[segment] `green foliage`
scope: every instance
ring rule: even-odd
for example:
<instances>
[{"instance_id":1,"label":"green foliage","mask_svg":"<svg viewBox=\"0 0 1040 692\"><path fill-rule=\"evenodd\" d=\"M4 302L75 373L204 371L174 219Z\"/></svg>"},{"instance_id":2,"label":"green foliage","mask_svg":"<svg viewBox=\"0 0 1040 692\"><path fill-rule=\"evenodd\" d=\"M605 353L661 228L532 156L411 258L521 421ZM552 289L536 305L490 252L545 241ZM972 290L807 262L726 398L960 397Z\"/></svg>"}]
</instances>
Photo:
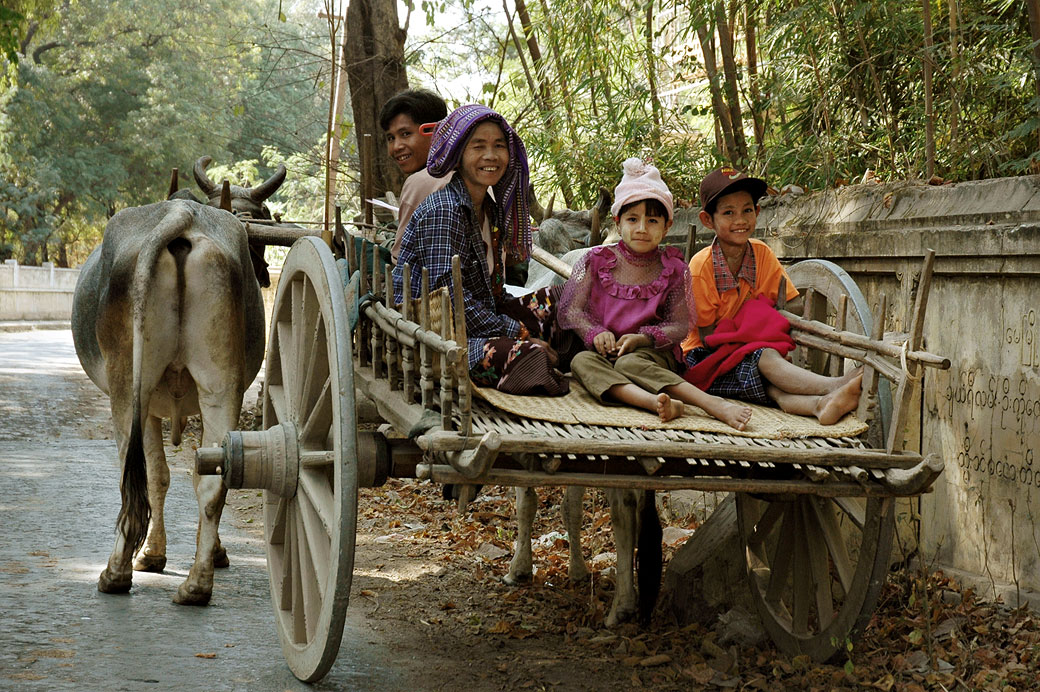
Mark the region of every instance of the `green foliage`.
<instances>
[{"instance_id":1,"label":"green foliage","mask_svg":"<svg viewBox=\"0 0 1040 692\"><path fill-rule=\"evenodd\" d=\"M39 27L17 68L16 80L0 88L0 179L0 259L18 252L29 263L51 259L76 262L97 242L106 219L120 208L163 200L171 168L178 167L187 183L193 162L204 153L225 164L244 161L258 167L264 147L290 155L318 139L324 128L325 97L312 89L313 67L308 64L322 45L319 32L297 22L269 27L263 23L265 16L275 17L276 0L245 5L216 0L181 5L139 0L78 0L50 25ZM273 170L257 168L249 173L257 180L268 176Z\"/></svg>"},{"instance_id":2,"label":"green foliage","mask_svg":"<svg viewBox=\"0 0 1040 692\"><path fill-rule=\"evenodd\" d=\"M433 34L413 43L413 73L423 65L434 88L454 92L458 71L479 75L479 87L465 96L493 105L515 124L527 145L534 180L542 194L570 188L572 206L591 205L599 185L611 187L620 176L620 162L629 155L652 156L678 197L692 200L701 175L724 161L715 140L715 122L697 30L701 26L719 42L713 4L688 0L654 1L653 53L645 51L646 3L627 0L539 0L526 3L543 62L534 68L518 18L512 19L530 75L529 80L507 30L505 14L492 2L481 11L456 2L464 21L454 27L440 14ZM778 186L790 182L817 189L860 180L869 168L881 180L922 178L925 169L924 30L920 4L883 0L879 2L747 0L726 4L737 50L737 83L750 168ZM944 179L961 180L1034 172L1040 164L1040 109L1026 11L1016 0L962 0L956 4L956 33L951 35L948 3L932 3L934 87L935 169ZM745 45L748 11L756 18L757 90L753 95ZM654 74L662 110L655 120L650 75ZM761 140L755 138L753 115L762 123Z\"/></svg>"}]
</instances>

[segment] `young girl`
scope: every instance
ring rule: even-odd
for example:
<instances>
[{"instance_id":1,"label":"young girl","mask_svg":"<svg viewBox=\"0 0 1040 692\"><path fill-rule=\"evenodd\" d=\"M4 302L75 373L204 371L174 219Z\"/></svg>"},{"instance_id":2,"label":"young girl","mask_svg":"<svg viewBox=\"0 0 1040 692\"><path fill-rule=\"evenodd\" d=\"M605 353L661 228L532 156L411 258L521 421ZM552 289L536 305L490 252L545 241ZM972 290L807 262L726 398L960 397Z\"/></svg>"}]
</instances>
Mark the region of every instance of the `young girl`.
<instances>
[{"instance_id":1,"label":"young girl","mask_svg":"<svg viewBox=\"0 0 1040 692\"><path fill-rule=\"evenodd\" d=\"M556 368L561 357L549 343L560 330L555 330L555 295L550 288L511 300L504 290L505 260L521 261L530 256L531 238L526 192L528 185L528 166L523 142L499 113L477 104L459 107L438 125L431 142L427 168L430 175L440 178L454 172L452 180L442 189L431 194L416 209L403 233L399 258L393 272L395 299L402 300L404 265L411 266L411 295L419 295L422 269L427 268L431 291L446 285L454 292L451 269L453 256L460 256L470 376L475 383L515 394L538 393L560 396L568 391L568 382Z\"/></svg>"},{"instance_id":2,"label":"young girl","mask_svg":"<svg viewBox=\"0 0 1040 692\"><path fill-rule=\"evenodd\" d=\"M563 291L559 312L560 327L577 331L588 350L575 355L570 367L575 378L600 402L620 402L656 412L664 422L682 415L684 402L697 406L736 429L745 429L752 410L698 390L678 375L677 349L692 324L689 274L679 249L658 247L672 223L673 197L654 166L632 157L624 162L624 177L616 189L612 210L622 238L618 244L592 248L576 265Z\"/></svg>"}]
</instances>

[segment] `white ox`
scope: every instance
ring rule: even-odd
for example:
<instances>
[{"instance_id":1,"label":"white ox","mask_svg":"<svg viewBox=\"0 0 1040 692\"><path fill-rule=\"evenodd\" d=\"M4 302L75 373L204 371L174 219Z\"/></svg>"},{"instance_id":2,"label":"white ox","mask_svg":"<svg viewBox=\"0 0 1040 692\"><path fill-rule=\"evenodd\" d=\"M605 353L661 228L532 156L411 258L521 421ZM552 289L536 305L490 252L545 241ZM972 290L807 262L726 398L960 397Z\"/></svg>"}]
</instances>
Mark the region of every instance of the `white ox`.
<instances>
[{"instance_id":1,"label":"white ox","mask_svg":"<svg viewBox=\"0 0 1040 692\"><path fill-rule=\"evenodd\" d=\"M638 616L641 623L648 624L659 593L662 567L661 527L655 504L654 491L646 491L608 488L603 490L608 498L616 549L616 577L615 594L605 624L612 627ZM531 581L533 574L531 535L538 497L533 488L516 487L518 531L514 556L504 581L512 586ZM579 486L569 486L565 489L562 511L569 544L569 579L573 582L581 582L588 578L589 573L581 548L584 488ZM638 574L638 596L636 589L634 574Z\"/></svg>"},{"instance_id":2,"label":"white ox","mask_svg":"<svg viewBox=\"0 0 1040 692\"><path fill-rule=\"evenodd\" d=\"M101 247L95 249L83 267L75 292L72 323L77 355L90 379L109 395L116 439L122 464L121 502L114 549L98 581L99 592L120 593L130 590L133 570L162 571L167 560L163 508L170 477L163 448L161 417L172 418L174 443L178 445L182 418L201 412L204 446L219 444L226 431L237 426L243 394L259 369L264 353L264 316L261 292L253 271L243 224L233 214L191 201L175 200L123 210L109 220ZM214 565L227 566L227 557L218 537L218 525L227 492L219 476L193 477L199 510L196 554L192 568L173 600L179 604L205 605L212 595Z\"/></svg>"}]
</instances>

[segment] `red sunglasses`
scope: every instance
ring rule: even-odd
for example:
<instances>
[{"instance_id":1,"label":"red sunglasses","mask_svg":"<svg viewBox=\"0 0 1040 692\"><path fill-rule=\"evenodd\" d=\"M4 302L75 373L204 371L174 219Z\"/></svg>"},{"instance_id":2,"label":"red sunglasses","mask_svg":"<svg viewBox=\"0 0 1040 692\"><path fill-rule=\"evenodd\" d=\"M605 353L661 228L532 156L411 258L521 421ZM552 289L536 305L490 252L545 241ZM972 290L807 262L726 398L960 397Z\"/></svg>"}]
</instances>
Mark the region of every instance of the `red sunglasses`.
<instances>
[{"instance_id":1,"label":"red sunglasses","mask_svg":"<svg viewBox=\"0 0 1040 692\"><path fill-rule=\"evenodd\" d=\"M419 133L426 136L432 136L440 122L436 122L426 123L419 126Z\"/></svg>"}]
</instances>

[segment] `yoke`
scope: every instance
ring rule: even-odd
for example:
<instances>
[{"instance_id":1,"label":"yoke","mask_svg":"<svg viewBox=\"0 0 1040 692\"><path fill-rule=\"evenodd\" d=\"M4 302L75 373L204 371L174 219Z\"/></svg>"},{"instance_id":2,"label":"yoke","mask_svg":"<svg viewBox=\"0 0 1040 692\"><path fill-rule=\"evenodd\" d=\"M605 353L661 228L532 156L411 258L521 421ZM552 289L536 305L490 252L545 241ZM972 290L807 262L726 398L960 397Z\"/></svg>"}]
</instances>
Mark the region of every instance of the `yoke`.
<instances>
[{"instance_id":1,"label":"yoke","mask_svg":"<svg viewBox=\"0 0 1040 692\"><path fill-rule=\"evenodd\" d=\"M807 438L765 439L721 432L547 422L494 407L478 395L468 376L462 292L431 291L424 271L421 294L394 305L390 267L381 264L377 247L367 244L373 261L358 257L353 242L345 243L347 257L337 259L321 240L305 236L295 242L283 266L271 324L263 398L263 432L231 431L221 447L197 450L197 472L221 474L229 487L264 489L265 533L272 597L284 654L296 677L307 682L320 679L329 670L339 650L353 567L358 488L380 486L390 476L450 483L526 486L570 485L668 490L685 488L736 493L738 526L752 599L767 631L782 650L823 660L837 654L870 620L886 575L894 528L894 498L927 492L944 467L940 457L903 450L903 432L924 367L950 368L950 361L921 349L934 252L924 258L908 333L894 341L884 336L885 299L875 319L851 277L832 263L815 260L794 264L787 272L805 299L801 316L777 306L790 323L797 363L828 374L841 374L847 359L864 366L864 386L856 417L870 425L862 435L829 435L826 430ZM462 285L456 256L452 283Z\"/></svg>"}]
</instances>

